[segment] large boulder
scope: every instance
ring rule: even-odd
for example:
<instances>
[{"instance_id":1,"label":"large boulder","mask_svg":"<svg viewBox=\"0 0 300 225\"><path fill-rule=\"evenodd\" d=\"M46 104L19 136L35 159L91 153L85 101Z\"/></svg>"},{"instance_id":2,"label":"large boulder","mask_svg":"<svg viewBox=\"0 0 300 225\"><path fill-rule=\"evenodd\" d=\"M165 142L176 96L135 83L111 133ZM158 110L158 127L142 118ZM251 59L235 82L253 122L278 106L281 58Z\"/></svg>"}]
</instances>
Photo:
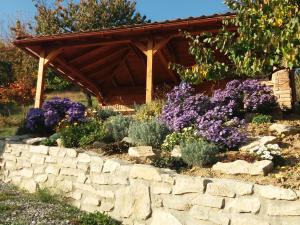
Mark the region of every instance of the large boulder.
<instances>
[{"instance_id":1,"label":"large boulder","mask_svg":"<svg viewBox=\"0 0 300 225\"><path fill-rule=\"evenodd\" d=\"M212 170L219 171L222 173L226 174L230 174L234 175L239 174L260 175L266 175L272 171L274 166L273 162L269 160L267 160L257 161L253 163L249 163L243 160L237 160L237 161L226 163L219 162L212 167Z\"/></svg>"},{"instance_id":2,"label":"large boulder","mask_svg":"<svg viewBox=\"0 0 300 225\"><path fill-rule=\"evenodd\" d=\"M294 134L300 132L300 128L298 128L288 125L284 124L280 124L277 123L273 124L269 127L269 131L274 132L279 135L285 134L284 135Z\"/></svg>"},{"instance_id":3,"label":"large boulder","mask_svg":"<svg viewBox=\"0 0 300 225\"><path fill-rule=\"evenodd\" d=\"M150 157L155 155L152 149L152 146L138 146L136 147L130 147L128 151L129 156L134 157Z\"/></svg>"},{"instance_id":4,"label":"large boulder","mask_svg":"<svg viewBox=\"0 0 300 225\"><path fill-rule=\"evenodd\" d=\"M272 144L277 142L277 137L273 136L262 136L257 138L253 141L248 144L241 147L240 150L246 152L251 152L256 149L260 147L264 146L268 144Z\"/></svg>"}]
</instances>

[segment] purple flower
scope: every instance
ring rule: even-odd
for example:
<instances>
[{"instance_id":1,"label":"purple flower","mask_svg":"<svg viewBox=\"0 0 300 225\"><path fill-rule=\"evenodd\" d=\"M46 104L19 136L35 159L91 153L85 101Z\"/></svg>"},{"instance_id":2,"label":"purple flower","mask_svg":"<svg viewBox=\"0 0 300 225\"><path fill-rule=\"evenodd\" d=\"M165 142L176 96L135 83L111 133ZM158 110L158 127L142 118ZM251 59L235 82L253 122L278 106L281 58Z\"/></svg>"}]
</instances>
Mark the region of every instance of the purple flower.
<instances>
[{"instance_id":1,"label":"purple flower","mask_svg":"<svg viewBox=\"0 0 300 225\"><path fill-rule=\"evenodd\" d=\"M30 109L29 110L26 118L26 122L25 127L30 130L30 131L34 133L37 132L43 131L44 128L45 130L44 117L44 111L41 109L32 108Z\"/></svg>"}]
</instances>

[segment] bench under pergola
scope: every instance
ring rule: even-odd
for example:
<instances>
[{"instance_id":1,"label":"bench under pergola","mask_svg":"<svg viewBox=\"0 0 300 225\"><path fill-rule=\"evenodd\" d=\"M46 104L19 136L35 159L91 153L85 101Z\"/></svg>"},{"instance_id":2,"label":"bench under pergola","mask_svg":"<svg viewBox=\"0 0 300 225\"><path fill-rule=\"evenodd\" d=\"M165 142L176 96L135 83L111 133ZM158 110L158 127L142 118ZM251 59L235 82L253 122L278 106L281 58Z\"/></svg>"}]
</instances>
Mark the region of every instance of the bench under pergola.
<instances>
[{"instance_id":1,"label":"bench under pergola","mask_svg":"<svg viewBox=\"0 0 300 225\"><path fill-rule=\"evenodd\" d=\"M86 92L97 97L99 103L103 105L116 104L130 105L136 103L148 103L152 101L153 97L153 86L162 84L175 85L179 83L179 77L175 72L169 69L169 62L178 63L186 66L190 66L194 64L194 59L188 54L188 42L182 35L180 30L198 34L205 32L215 33L219 30L225 17L232 17L232 14L221 14L216 15L144 24L142 25L126 26L115 28L96 31L70 33L47 36L26 37L18 38L13 44L35 57L39 59L39 64L35 103L35 107L41 107L43 99L45 74L45 68L48 66L52 67L59 75L79 86Z\"/></svg>"}]
</instances>

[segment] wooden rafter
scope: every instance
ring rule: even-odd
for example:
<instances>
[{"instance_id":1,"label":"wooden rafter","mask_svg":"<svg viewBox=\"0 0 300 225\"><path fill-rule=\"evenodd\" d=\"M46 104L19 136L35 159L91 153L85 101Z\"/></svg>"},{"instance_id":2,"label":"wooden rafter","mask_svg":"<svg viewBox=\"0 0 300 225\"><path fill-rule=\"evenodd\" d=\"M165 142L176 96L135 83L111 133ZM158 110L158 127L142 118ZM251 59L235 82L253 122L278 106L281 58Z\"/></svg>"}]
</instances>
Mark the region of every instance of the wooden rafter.
<instances>
[{"instance_id":1,"label":"wooden rafter","mask_svg":"<svg viewBox=\"0 0 300 225\"><path fill-rule=\"evenodd\" d=\"M70 63L79 63L81 61L86 60L95 56L100 52L104 50L102 49L107 49L107 47L101 47L103 46L96 48L85 53L77 57L70 60Z\"/></svg>"},{"instance_id":2,"label":"wooden rafter","mask_svg":"<svg viewBox=\"0 0 300 225\"><path fill-rule=\"evenodd\" d=\"M51 62L58 56L63 52L64 48L59 48L55 50L53 50L45 57L44 64L45 67Z\"/></svg>"},{"instance_id":3,"label":"wooden rafter","mask_svg":"<svg viewBox=\"0 0 300 225\"><path fill-rule=\"evenodd\" d=\"M103 96L102 94L95 84L89 80L76 68L69 65L65 60L61 58L57 58L56 60L59 64L65 68L76 77L87 85L89 86L99 100L100 98L103 103Z\"/></svg>"},{"instance_id":4,"label":"wooden rafter","mask_svg":"<svg viewBox=\"0 0 300 225\"><path fill-rule=\"evenodd\" d=\"M132 74L132 72L129 65L127 61L127 60L128 59L124 60L124 63L125 69L130 79L132 85L135 86L136 84Z\"/></svg>"},{"instance_id":5,"label":"wooden rafter","mask_svg":"<svg viewBox=\"0 0 300 225\"><path fill-rule=\"evenodd\" d=\"M98 66L100 67L102 65L106 63L109 63L116 58L117 58L124 54L124 52L128 50L128 48L124 48L119 50L115 52L114 52L106 57L100 59L90 64L88 64L84 67L81 70L81 71L86 72Z\"/></svg>"},{"instance_id":6,"label":"wooden rafter","mask_svg":"<svg viewBox=\"0 0 300 225\"><path fill-rule=\"evenodd\" d=\"M103 76L110 72L117 66L119 65L119 61L117 61L113 63L102 68L100 69L102 70L97 70L97 72L89 75L88 78L95 79L103 77L105 77Z\"/></svg>"},{"instance_id":7,"label":"wooden rafter","mask_svg":"<svg viewBox=\"0 0 300 225\"><path fill-rule=\"evenodd\" d=\"M169 68L169 64L167 59L163 53L162 51L159 51L157 54L160 61L164 67L166 71L174 83L177 83L178 81L177 77L173 70L170 70Z\"/></svg>"},{"instance_id":8,"label":"wooden rafter","mask_svg":"<svg viewBox=\"0 0 300 225\"><path fill-rule=\"evenodd\" d=\"M142 63L145 68L146 66L146 62L145 55L142 53L137 49L136 48L132 43L130 46L134 53L137 57Z\"/></svg>"},{"instance_id":9,"label":"wooden rafter","mask_svg":"<svg viewBox=\"0 0 300 225\"><path fill-rule=\"evenodd\" d=\"M121 64L126 60L128 55L130 51L128 48L127 50L122 56L121 58L120 56L120 60L119 62L113 69L111 73L107 76L105 76L101 79L100 79L99 83L103 83L108 80L111 79L113 79L115 77L115 73Z\"/></svg>"}]
</instances>

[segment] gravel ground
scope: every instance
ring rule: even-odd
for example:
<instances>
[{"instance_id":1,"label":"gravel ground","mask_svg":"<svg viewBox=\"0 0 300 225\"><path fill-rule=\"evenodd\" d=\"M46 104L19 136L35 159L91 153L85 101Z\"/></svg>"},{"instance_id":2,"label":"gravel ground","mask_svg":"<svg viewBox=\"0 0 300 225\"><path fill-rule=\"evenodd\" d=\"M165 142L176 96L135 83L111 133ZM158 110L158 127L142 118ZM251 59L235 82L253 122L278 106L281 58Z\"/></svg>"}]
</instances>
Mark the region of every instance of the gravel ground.
<instances>
[{"instance_id":1,"label":"gravel ground","mask_svg":"<svg viewBox=\"0 0 300 225\"><path fill-rule=\"evenodd\" d=\"M78 224L78 218L81 213L78 209L62 203L57 200L53 198L46 200L38 195L31 195L21 191L10 185L4 183L0 181L0 225L57 225L73 225Z\"/></svg>"}]
</instances>

